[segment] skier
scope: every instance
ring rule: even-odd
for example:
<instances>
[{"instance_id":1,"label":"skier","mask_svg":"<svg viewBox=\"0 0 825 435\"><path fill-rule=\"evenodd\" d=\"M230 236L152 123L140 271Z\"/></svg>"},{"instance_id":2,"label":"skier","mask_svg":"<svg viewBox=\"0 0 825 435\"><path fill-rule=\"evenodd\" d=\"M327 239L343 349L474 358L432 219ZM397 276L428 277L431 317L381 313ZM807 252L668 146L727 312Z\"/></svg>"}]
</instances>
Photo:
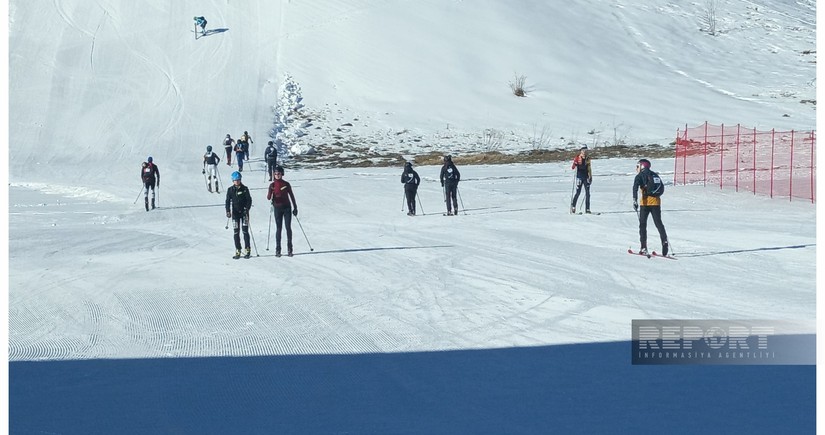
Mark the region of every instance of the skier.
<instances>
[{"instance_id":1,"label":"skier","mask_svg":"<svg viewBox=\"0 0 825 435\"><path fill-rule=\"evenodd\" d=\"M576 204L583 186L585 190L585 213L590 214L590 186L592 182L591 161L590 157L587 154L587 147L585 146L580 149L579 153L574 159L571 169L576 169L575 190L575 194L572 199L570 209L571 214L576 214Z\"/></svg>"},{"instance_id":2,"label":"skier","mask_svg":"<svg viewBox=\"0 0 825 435\"><path fill-rule=\"evenodd\" d=\"M235 144L234 150L239 172L243 171L244 156L245 152L244 150L245 148L242 138L239 138Z\"/></svg>"},{"instance_id":3,"label":"skier","mask_svg":"<svg viewBox=\"0 0 825 435\"><path fill-rule=\"evenodd\" d=\"M275 180L270 184L267 195L267 199L271 201L276 223L276 257L281 257L281 238L282 226L285 225L287 238L287 255L291 257L293 253L291 221L292 215L297 217L298 209L290 183L282 179L285 170L281 166L277 166L274 171L274 176ZM292 206L290 208L290 199Z\"/></svg>"},{"instance_id":4,"label":"skier","mask_svg":"<svg viewBox=\"0 0 825 435\"><path fill-rule=\"evenodd\" d=\"M206 19L202 16L198 16L200 17L195 17L193 18L195 22L196 27L199 26L201 27L201 35L205 35L205 28L207 24L207 23Z\"/></svg>"},{"instance_id":5,"label":"skier","mask_svg":"<svg viewBox=\"0 0 825 435\"><path fill-rule=\"evenodd\" d=\"M669 245L666 231L661 218L661 201L660 197L647 195L647 177L652 175L659 176L650 170L651 162L646 159L640 159L636 166L637 174L634 179L633 190L633 208L637 211L639 219L639 231L641 247L639 252L647 255L647 223L648 215L652 216L655 225L659 233L662 246L662 255L667 256L669 249ZM638 203L638 192L641 190L642 196L642 202Z\"/></svg>"},{"instance_id":6,"label":"skier","mask_svg":"<svg viewBox=\"0 0 825 435\"><path fill-rule=\"evenodd\" d=\"M217 154L212 152L212 145L206 147L206 153L203 158L203 167L202 174L208 174L207 188L210 193L212 192L211 181L214 177L215 183L215 192L219 194L219 189L217 173L217 166L220 161L220 159Z\"/></svg>"},{"instance_id":7,"label":"skier","mask_svg":"<svg viewBox=\"0 0 825 435\"><path fill-rule=\"evenodd\" d=\"M274 170L277 165L277 149L273 141L269 141L268 146L265 151L264 156L265 161L267 166L267 173L269 176L269 181L272 181L273 173Z\"/></svg>"},{"instance_id":8,"label":"skier","mask_svg":"<svg viewBox=\"0 0 825 435\"><path fill-rule=\"evenodd\" d=\"M417 172L413 168L411 162L406 162L404 169L404 171L401 176L401 181L404 185L406 200L408 211L407 215L412 216L416 215L416 200L417 190L420 183L420 178Z\"/></svg>"},{"instance_id":9,"label":"skier","mask_svg":"<svg viewBox=\"0 0 825 435\"><path fill-rule=\"evenodd\" d=\"M150 187L152 192L151 203L151 209L155 209L155 185L159 188L160 182L159 168L153 163L153 159L150 155L145 162L142 163L141 175L141 179L144 185L145 201L145 208L147 212L150 210L149 193Z\"/></svg>"},{"instance_id":10,"label":"skier","mask_svg":"<svg viewBox=\"0 0 825 435\"><path fill-rule=\"evenodd\" d=\"M230 134L227 134L225 139L224 140L224 144L227 160L226 164L230 166L231 166L232 157L232 153L235 141L231 138Z\"/></svg>"},{"instance_id":11,"label":"skier","mask_svg":"<svg viewBox=\"0 0 825 435\"><path fill-rule=\"evenodd\" d=\"M251 254L250 244L249 223L249 213L252 203L252 199L248 188L241 181L242 177L240 173L236 171L231 174L231 178L233 183L227 190L225 205L227 218L232 218L233 222L233 232L234 242L236 250L233 258L236 259L240 258L241 254L240 231L243 230L244 244L244 258L249 258Z\"/></svg>"},{"instance_id":12,"label":"skier","mask_svg":"<svg viewBox=\"0 0 825 435\"><path fill-rule=\"evenodd\" d=\"M244 146L243 148L244 150L245 160L249 161L249 153L250 145L254 142L251 137L246 130L243 134L240 139L240 140L244 142Z\"/></svg>"},{"instance_id":13,"label":"skier","mask_svg":"<svg viewBox=\"0 0 825 435\"><path fill-rule=\"evenodd\" d=\"M440 177L441 185L444 189L446 206L447 206L447 216L458 215L458 207L457 192L458 184L460 181L460 174L457 168L454 164L450 155L449 155L444 158L444 163L441 170ZM455 209L455 213L453 213L453 209Z\"/></svg>"}]
</instances>

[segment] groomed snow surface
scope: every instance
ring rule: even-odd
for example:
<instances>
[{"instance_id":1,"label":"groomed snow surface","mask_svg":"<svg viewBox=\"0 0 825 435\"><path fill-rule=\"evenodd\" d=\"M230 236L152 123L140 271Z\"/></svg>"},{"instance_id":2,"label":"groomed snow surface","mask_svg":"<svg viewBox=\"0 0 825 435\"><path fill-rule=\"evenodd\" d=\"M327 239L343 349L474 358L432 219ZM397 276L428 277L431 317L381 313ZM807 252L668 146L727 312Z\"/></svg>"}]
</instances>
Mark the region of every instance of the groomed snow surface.
<instances>
[{"instance_id":1,"label":"groomed snow surface","mask_svg":"<svg viewBox=\"0 0 825 435\"><path fill-rule=\"evenodd\" d=\"M530 149L531 134L546 127L553 139L546 147L610 144L617 135L631 143L668 143L683 123L736 123L768 129L812 129L816 111L799 100L815 97L815 56L800 54L815 47L815 2L725 2L720 11L720 36L697 31L702 6L654 1L508 2L326 0L317 2L249 1L242 3L71 1L10 2L9 15L9 431L17 433L812 433L815 427L815 366L633 366L629 345L632 319L767 319L813 321L816 316L816 209L809 201L766 198L707 186L666 186L662 214L677 261L627 255L627 247L638 248L638 223L631 196L635 159L598 159L593 161L592 216L568 214L573 177L569 162L461 167L461 215L446 218L437 166L415 166L421 177L419 217L403 212L401 167L358 169L308 169L283 160L297 199L300 223L293 221L295 257L276 258L261 154L274 124L272 110L287 74L301 86L304 107L316 116L298 141L307 146L330 142L342 123L375 151L412 156L434 151L455 154L484 147L477 139L486 128L506 132L502 152ZM252 193L253 258L233 260L232 233L225 228L224 195L207 192L200 172L203 149L246 129L254 136L253 159L242 174ZM137 172L149 154L162 171L157 210L144 212ZM506 84L515 71L527 75L531 91L524 100L511 96ZM195 41L190 16L206 15L211 32ZM673 159L657 159L652 167L671 181ZM649 222L649 246L659 250L658 234ZM220 163L222 180L235 169Z\"/></svg>"}]
</instances>

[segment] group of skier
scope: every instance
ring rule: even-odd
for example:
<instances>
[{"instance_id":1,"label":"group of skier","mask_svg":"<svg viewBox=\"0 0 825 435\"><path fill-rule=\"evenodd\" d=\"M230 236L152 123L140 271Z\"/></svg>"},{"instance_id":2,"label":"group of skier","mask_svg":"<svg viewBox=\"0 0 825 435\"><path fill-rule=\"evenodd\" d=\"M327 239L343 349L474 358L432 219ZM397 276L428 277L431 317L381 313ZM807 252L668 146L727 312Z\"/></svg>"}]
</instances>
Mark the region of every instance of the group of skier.
<instances>
[{"instance_id":1,"label":"group of skier","mask_svg":"<svg viewBox=\"0 0 825 435\"><path fill-rule=\"evenodd\" d=\"M446 216L457 216L459 211L457 193L460 180L460 172L452 160L452 156L448 155L443 158L443 164L440 173L440 181L444 194L444 199L447 209ZM417 172L413 168L411 162L406 162L401 178L401 182L404 186L405 196L407 208L407 215L412 216L416 216L416 206L417 190L420 183L420 178Z\"/></svg>"},{"instance_id":2,"label":"group of skier","mask_svg":"<svg viewBox=\"0 0 825 435\"><path fill-rule=\"evenodd\" d=\"M228 166L232 166L232 157L234 152L239 172L243 172L243 168L244 162L249 160L250 145L254 142L248 132L249 131L245 131L236 141L228 133L223 141L227 160L226 163Z\"/></svg>"},{"instance_id":3,"label":"group of skier","mask_svg":"<svg viewBox=\"0 0 825 435\"><path fill-rule=\"evenodd\" d=\"M225 204L226 217L233 221L233 234L235 249L234 259L239 259L243 255L245 259L250 257L251 253L249 225L249 214L252 204L252 198L248 187L242 183L242 174L238 171L231 173L232 185L227 189ZM291 223L293 215L297 217L298 211L296 200L290 183L283 179L284 173L283 167L277 165L271 173L275 180L268 186L267 199L271 204L271 208L276 224L275 238L276 242L275 255L280 258L282 251L282 230L286 228L287 250L287 256L293 256L292 230ZM241 231L243 235L243 251L240 237Z\"/></svg>"},{"instance_id":4,"label":"group of skier","mask_svg":"<svg viewBox=\"0 0 825 435\"><path fill-rule=\"evenodd\" d=\"M648 217L652 216L655 225L659 233L662 249L662 255L667 257L671 250L666 231L661 216L661 196L664 186L658 174L651 170L651 162L646 159L639 159L637 163L632 191L633 201L633 207L637 214L639 222L640 250L634 253L649 255L647 244L647 225ZM574 193L571 198L570 209L571 214L576 214L576 205L583 187L585 192L585 214L591 214L590 205L590 187L592 180L591 160L586 146L583 146L573 161L572 169L576 170L574 178ZM639 193L641 193L641 202L639 202Z\"/></svg>"},{"instance_id":5,"label":"group of skier","mask_svg":"<svg viewBox=\"0 0 825 435\"><path fill-rule=\"evenodd\" d=\"M636 253L648 256L647 237L647 217L652 217L659 234L662 247L662 255L667 256L671 251L661 214L661 196L664 186L658 174L651 170L651 161L641 158L637 163L632 192L634 209L637 213L639 224L640 250ZM270 183L266 197L271 204L276 223L276 256L281 257L281 241L282 229L286 227L287 245L287 256L293 256L291 219L299 213L291 184L283 179L285 169L277 163L277 147L273 141L269 141L264 156ZM233 234L236 251L233 258L250 257L249 214L252 200L249 190L242 182L241 170L244 153L249 148L235 146L240 169L231 174L232 184L226 191L225 205L227 218L233 220ZM591 160L586 147L582 147L573 160L572 169L576 171L574 175L574 191L571 198L570 213L576 214L576 203L583 187L585 194L585 213L590 215L590 186L592 182ZM448 217L458 215L458 184L462 178L450 155L444 157L439 179L443 190ZM155 188L160 186L160 173L151 156L142 164L141 174L144 190L146 212L156 207ZM417 192L421 176L414 170L411 162L406 162L401 177L409 217L416 215ZM220 193L218 168L221 158L212 150L212 146L207 146L203 159L203 171L209 192L213 192L214 179L214 192ZM246 131L238 143L251 143L251 138ZM240 237L242 232L244 244L242 249ZM227 150L227 158L231 159L231 153ZM232 139L227 133L227 141Z\"/></svg>"}]
</instances>

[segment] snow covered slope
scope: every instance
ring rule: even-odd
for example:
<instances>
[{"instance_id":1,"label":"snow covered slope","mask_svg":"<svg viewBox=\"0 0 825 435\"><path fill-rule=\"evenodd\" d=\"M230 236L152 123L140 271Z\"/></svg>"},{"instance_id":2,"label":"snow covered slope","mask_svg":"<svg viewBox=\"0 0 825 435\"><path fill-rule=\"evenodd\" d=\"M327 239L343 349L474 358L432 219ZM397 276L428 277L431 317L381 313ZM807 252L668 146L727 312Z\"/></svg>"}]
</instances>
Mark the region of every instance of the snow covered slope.
<instances>
[{"instance_id":1,"label":"snow covered slope","mask_svg":"<svg viewBox=\"0 0 825 435\"><path fill-rule=\"evenodd\" d=\"M815 206L695 186L668 186L662 213L678 260L648 259L623 253L638 244L638 220L631 206L633 159L594 160L593 216L568 215L572 177L568 163L461 167L462 216L444 217L437 167L421 166L420 217L402 213L401 168L308 170L285 161L300 211L293 228L296 257L276 259L261 155L272 125L278 89L288 73L299 85L312 121L303 140L309 144L331 142L339 128L364 139L364 147L405 154L473 149L485 128L506 132L504 151L529 148L530 134L547 126L556 147L626 138L629 143L667 143L683 123L738 122L764 128L813 128L815 111L799 100L814 98L814 36L814 1L723 2L717 37L698 31L703 6L654 1L498 2L368 0L207 2L38 0L10 3L9 288L10 427L12 432L195 433L351 432L355 433L662 432L650 422L668 422L667 432L713 432L735 415L748 414L741 431L804 432L812 428L814 368L633 367L627 344L632 319L815 319ZM200 170L204 147L246 130L254 136L253 159L243 176L253 195L251 222L257 257L235 261L221 195L207 193ZM161 169L160 208L147 214L140 205L139 164L151 154ZM512 97L507 83L515 74L527 75L528 98ZM210 32L196 41L191 16L206 15ZM653 167L667 177L674 162L661 158ZM658 249L658 238L650 223L650 245ZM232 168L221 163L225 183Z\"/></svg>"}]
</instances>

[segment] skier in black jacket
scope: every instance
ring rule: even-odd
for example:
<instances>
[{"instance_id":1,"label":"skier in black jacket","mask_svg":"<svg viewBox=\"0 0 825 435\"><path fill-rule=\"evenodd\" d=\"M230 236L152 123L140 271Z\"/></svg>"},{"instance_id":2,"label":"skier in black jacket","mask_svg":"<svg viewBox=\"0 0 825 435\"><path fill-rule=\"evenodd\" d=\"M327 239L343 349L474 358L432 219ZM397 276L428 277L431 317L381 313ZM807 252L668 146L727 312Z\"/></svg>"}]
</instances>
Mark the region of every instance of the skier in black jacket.
<instances>
[{"instance_id":1,"label":"skier in black jacket","mask_svg":"<svg viewBox=\"0 0 825 435\"><path fill-rule=\"evenodd\" d=\"M277 164L277 156L278 152L276 147L273 141L269 141L266 149L265 150L264 157L267 167L267 173L270 181L272 181L273 173Z\"/></svg>"},{"instance_id":2,"label":"skier in black jacket","mask_svg":"<svg viewBox=\"0 0 825 435\"><path fill-rule=\"evenodd\" d=\"M236 250L233 258L238 259L241 254L240 231L243 230L244 242L244 257L249 258L251 254L250 244L249 223L249 211L252 205L252 201L249 189L241 181L241 173L236 171L231 176L233 183L227 190L227 194L225 204L227 218L232 218L233 222L233 230L234 242Z\"/></svg>"},{"instance_id":3,"label":"skier in black jacket","mask_svg":"<svg viewBox=\"0 0 825 435\"><path fill-rule=\"evenodd\" d=\"M145 204L145 208L148 213L150 205L149 198L149 190L151 189L152 193L151 202L151 209L155 209L155 187L160 187L160 181L159 168L153 163L153 159L150 155L142 165L141 174L141 179L144 184Z\"/></svg>"},{"instance_id":4,"label":"skier in black jacket","mask_svg":"<svg viewBox=\"0 0 825 435\"><path fill-rule=\"evenodd\" d=\"M441 184L444 189L445 195L445 200L447 208L447 216L458 215L458 211L457 188L460 181L460 174L457 168L452 161L451 156L447 155L444 159L444 164L441 169L440 178ZM452 212L454 208L455 213Z\"/></svg>"},{"instance_id":5,"label":"skier in black jacket","mask_svg":"<svg viewBox=\"0 0 825 435\"><path fill-rule=\"evenodd\" d=\"M407 215L412 216L416 215L416 200L417 190L420 183L420 178L417 172L413 168L411 162L406 162L404 169L404 171L401 176L401 181L404 185L406 199L408 211Z\"/></svg>"}]
</instances>

